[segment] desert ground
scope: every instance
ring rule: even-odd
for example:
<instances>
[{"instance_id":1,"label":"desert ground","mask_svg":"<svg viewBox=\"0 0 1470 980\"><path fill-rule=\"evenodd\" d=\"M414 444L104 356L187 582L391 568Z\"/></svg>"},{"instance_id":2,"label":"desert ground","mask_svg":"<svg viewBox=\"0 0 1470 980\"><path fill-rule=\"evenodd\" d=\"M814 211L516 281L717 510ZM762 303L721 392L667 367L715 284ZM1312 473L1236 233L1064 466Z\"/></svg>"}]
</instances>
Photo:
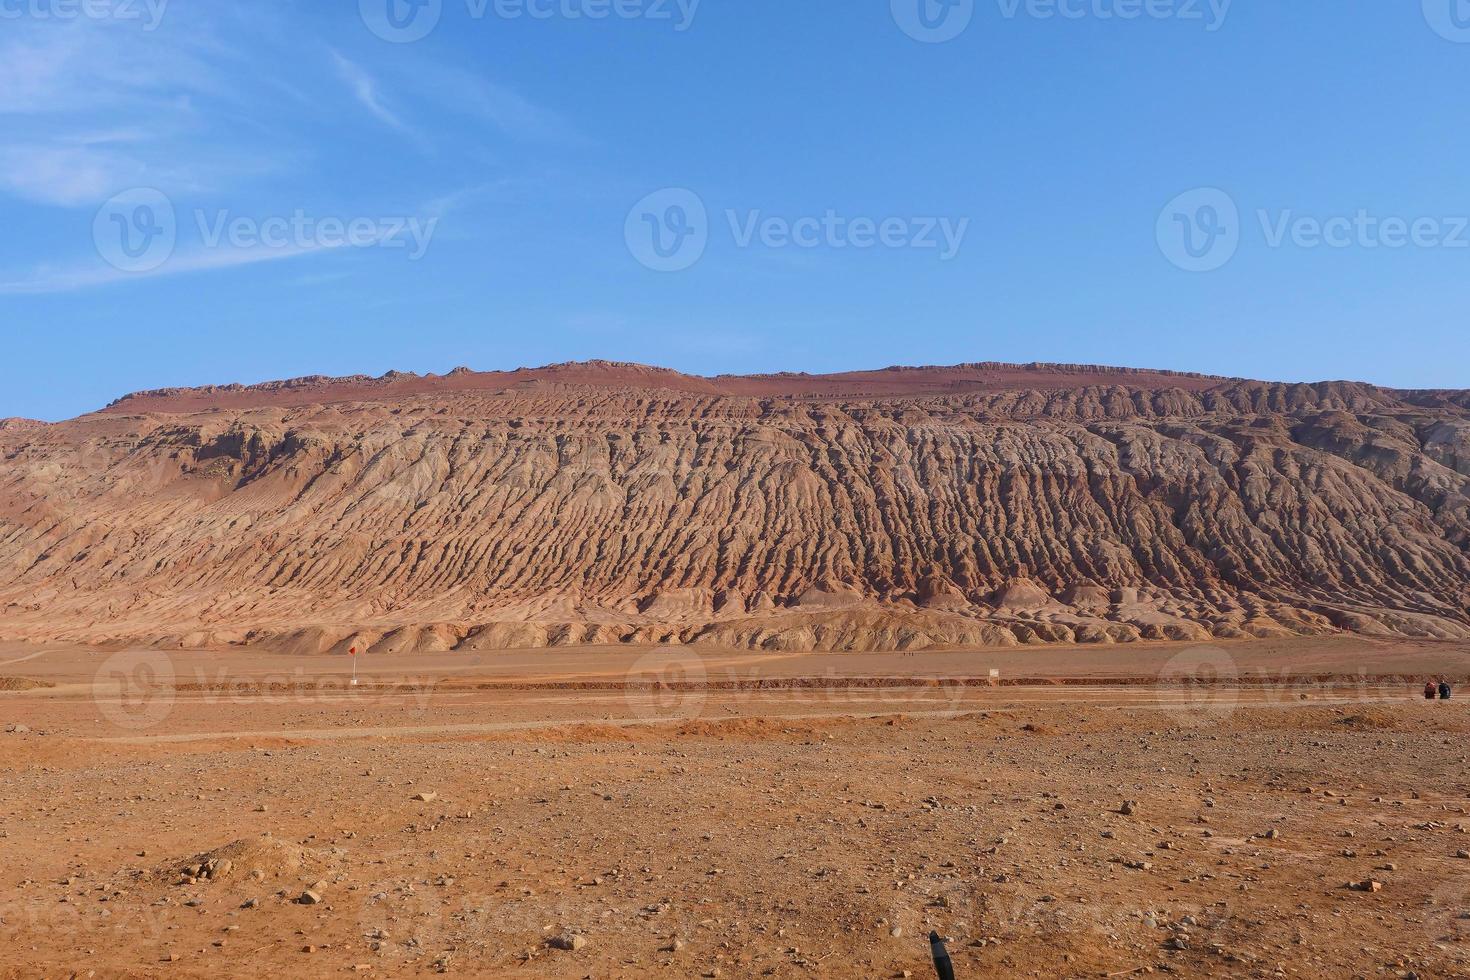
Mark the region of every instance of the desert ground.
<instances>
[{"instance_id":1,"label":"desert ground","mask_svg":"<svg viewBox=\"0 0 1470 980\"><path fill-rule=\"evenodd\" d=\"M946 936L958 977L1470 976L1470 778L1466 771L1467 701L1424 702L1424 676L1470 677L1470 644L1339 637L1306 640L862 654L761 654L681 648L545 650L359 658L354 688L351 658L4 645L0 663L0 977L193 977L240 973L585 977L929 977L928 931Z\"/></svg>"}]
</instances>

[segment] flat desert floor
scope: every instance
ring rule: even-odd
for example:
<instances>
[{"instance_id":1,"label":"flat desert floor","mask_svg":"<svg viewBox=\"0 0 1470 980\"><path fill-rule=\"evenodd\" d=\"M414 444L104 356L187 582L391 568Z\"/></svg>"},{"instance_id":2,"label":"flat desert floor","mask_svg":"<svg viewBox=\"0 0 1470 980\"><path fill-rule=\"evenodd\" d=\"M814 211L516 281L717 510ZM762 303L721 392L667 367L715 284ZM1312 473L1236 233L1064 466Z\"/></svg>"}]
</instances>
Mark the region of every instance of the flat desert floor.
<instances>
[{"instance_id":1,"label":"flat desert floor","mask_svg":"<svg viewBox=\"0 0 1470 980\"><path fill-rule=\"evenodd\" d=\"M521 651L361 659L357 686L343 658L0 646L0 977L105 977L502 975L536 977L927 977L929 930L947 937L958 977L1238 977L1470 977L1470 703L1420 698L1425 676L1470 677L1466 645L1339 638L1307 641L871 654L760 655L674 648Z\"/></svg>"}]
</instances>

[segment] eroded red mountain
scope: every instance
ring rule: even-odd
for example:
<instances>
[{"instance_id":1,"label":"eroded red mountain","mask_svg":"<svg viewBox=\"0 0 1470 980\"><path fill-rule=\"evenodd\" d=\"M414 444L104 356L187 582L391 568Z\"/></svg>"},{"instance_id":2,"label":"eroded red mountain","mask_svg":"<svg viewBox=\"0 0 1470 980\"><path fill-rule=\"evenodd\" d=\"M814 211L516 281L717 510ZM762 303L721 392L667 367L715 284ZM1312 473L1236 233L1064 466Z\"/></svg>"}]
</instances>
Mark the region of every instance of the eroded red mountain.
<instances>
[{"instance_id":1,"label":"eroded red mountain","mask_svg":"<svg viewBox=\"0 0 1470 980\"><path fill-rule=\"evenodd\" d=\"M469 649L580 643L675 642L767 649L884 649L1050 642L1098 643L1348 632L1470 638L1470 401L1464 392L1394 391L1358 383L1287 384L1089 366L977 364L846 373L702 378L639 365L591 362L509 372L329 378L140 393L69 423L0 423L0 638L197 646L254 643L295 651Z\"/></svg>"}]
</instances>

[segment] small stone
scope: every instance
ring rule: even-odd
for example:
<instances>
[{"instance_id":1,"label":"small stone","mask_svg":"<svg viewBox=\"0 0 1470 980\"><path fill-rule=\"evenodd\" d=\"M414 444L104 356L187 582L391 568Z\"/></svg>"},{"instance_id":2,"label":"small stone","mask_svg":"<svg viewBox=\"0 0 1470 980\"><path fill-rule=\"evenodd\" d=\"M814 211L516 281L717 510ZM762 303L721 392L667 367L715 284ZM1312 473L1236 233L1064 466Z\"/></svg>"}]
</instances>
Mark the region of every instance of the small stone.
<instances>
[{"instance_id":1,"label":"small stone","mask_svg":"<svg viewBox=\"0 0 1470 980\"><path fill-rule=\"evenodd\" d=\"M548 942L553 948L568 951L577 951L583 949L587 944L587 940L584 936L577 934L563 934L553 938Z\"/></svg>"},{"instance_id":2,"label":"small stone","mask_svg":"<svg viewBox=\"0 0 1470 980\"><path fill-rule=\"evenodd\" d=\"M1121 805L1118 810L1121 815L1130 816L1134 814L1137 806L1136 802L1125 800Z\"/></svg>"},{"instance_id":3,"label":"small stone","mask_svg":"<svg viewBox=\"0 0 1470 980\"><path fill-rule=\"evenodd\" d=\"M321 894L314 890L309 889L304 891L297 899L297 903L304 905L313 905L318 904L323 900Z\"/></svg>"},{"instance_id":4,"label":"small stone","mask_svg":"<svg viewBox=\"0 0 1470 980\"><path fill-rule=\"evenodd\" d=\"M434 802L438 797L437 792L421 792L412 796L410 800L417 802Z\"/></svg>"}]
</instances>

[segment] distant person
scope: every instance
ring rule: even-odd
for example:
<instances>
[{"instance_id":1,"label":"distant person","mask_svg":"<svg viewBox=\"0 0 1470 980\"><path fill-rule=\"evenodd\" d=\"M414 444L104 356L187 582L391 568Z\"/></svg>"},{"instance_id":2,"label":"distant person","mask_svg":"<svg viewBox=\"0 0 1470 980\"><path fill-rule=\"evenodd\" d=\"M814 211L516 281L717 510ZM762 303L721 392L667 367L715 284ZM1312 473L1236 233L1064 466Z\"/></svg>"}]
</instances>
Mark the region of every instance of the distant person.
<instances>
[{"instance_id":1,"label":"distant person","mask_svg":"<svg viewBox=\"0 0 1470 980\"><path fill-rule=\"evenodd\" d=\"M1426 682L1424 689L1423 695L1426 700L1434 700L1436 697L1436 684L1431 680Z\"/></svg>"},{"instance_id":2,"label":"distant person","mask_svg":"<svg viewBox=\"0 0 1470 980\"><path fill-rule=\"evenodd\" d=\"M1444 700L1449 700L1452 695L1451 685L1445 680L1441 679L1438 689L1439 699Z\"/></svg>"}]
</instances>

